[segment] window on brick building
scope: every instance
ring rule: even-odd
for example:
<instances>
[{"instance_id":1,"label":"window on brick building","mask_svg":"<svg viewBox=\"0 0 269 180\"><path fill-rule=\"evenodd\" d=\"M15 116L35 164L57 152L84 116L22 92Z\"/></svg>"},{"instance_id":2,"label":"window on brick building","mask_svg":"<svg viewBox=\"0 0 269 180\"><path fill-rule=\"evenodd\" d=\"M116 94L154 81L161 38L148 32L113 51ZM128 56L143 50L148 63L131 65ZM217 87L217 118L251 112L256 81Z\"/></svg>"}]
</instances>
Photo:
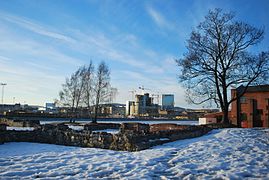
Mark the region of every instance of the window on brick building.
<instances>
[{"instance_id":1,"label":"window on brick building","mask_svg":"<svg viewBox=\"0 0 269 180\"><path fill-rule=\"evenodd\" d=\"M263 110L261 109L257 109L257 114L259 115L263 115Z\"/></svg>"},{"instance_id":2,"label":"window on brick building","mask_svg":"<svg viewBox=\"0 0 269 180\"><path fill-rule=\"evenodd\" d=\"M243 95L240 99L240 103L247 103L247 98L244 96Z\"/></svg>"},{"instance_id":3,"label":"window on brick building","mask_svg":"<svg viewBox=\"0 0 269 180\"><path fill-rule=\"evenodd\" d=\"M247 119L247 114L245 113L241 113L240 116L241 121L246 121Z\"/></svg>"}]
</instances>

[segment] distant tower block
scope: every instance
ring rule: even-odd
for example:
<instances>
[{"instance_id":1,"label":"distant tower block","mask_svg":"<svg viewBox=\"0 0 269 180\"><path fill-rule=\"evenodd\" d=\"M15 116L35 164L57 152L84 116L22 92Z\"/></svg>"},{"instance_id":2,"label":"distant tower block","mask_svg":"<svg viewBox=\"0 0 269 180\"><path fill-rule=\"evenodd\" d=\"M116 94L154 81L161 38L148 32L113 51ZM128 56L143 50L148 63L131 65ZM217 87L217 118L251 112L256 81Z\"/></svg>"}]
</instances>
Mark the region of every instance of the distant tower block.
<instances>
[{"instance_id":1,"label":"distant tower block","mask_svg":"<svg viewBox=\"0 0 269 180\"><path fill-rule=\"evenodd\" d=\"M174 107L174 103L175 105L174 100L174 95L172 94L163 94L162 97L162 109L166 110L171 109L175 108Z\"/></svg>"},{"instance_id":2,"label":"distant tower block","mask_svg":"<svg viewBox=\"0 0 269 180\"><path fill-rule=\"evenodd\" d=\"M133 116L135 113L135 108L134 110L135 106L135 102L133 101L127 101L126 104L126 116Z\"/></svg>"},{"instance_id":3,"label":"distant tower block","mask_svg":"<svg viewBox=\"0 0 269 180\"><path fill-rule=\"evenodd\" d=\"M2 87L2 102L0 103L4 104L4 87L8 84L4 83L0 83L0 84Z\"/></svg>"}]
</instances>

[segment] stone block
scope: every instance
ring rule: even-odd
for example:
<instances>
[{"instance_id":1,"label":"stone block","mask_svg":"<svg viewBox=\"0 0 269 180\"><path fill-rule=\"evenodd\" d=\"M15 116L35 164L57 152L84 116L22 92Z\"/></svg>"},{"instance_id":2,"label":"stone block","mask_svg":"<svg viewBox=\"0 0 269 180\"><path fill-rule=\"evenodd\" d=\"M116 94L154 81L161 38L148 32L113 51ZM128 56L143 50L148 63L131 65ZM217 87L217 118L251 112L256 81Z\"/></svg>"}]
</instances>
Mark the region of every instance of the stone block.
<instances>
[{"instance_id":1,"label":"stone block","mask_svg":"<svg viewBox=\"0 0 269 180\"><path fill-rule=\"evenodd\" d=\"M46 131L56 129L56 125L52 124L46 124L42 125L42 128L40 128L44 131Z\"/></svg>"},{"instance_id":2,"label":"stone block","mask_svg":"<svg viewBox=\"0 0 269 180\"><path fill-rule=\"evenodd\" d=\"M92 131L97 130L113 129L118 129L120 128L120 124L116 123L89 123L84 125L84 130Z\"/></svg>"},{"instance_id":3,"label":"stone block","mask_svg":"<svg viewBox=\"0 0 269 180\"><path fill-rule=\"evenodd\" d=\"M59 124L58 123L57 128L58 130L65 131L69 129L68 125L62 124L63 123Z\"/></svg>"},{"instance_id":4,"label":"stone block","mask_svg":"<svg viewBox=\"0 0 269 180\"><path fill-rule=\"evenodd\" d=\"M7 129L7 125L5 124L0 124L0 131L6 131Z\"/></svg>"},{"instance_id":5,"label":"stone block","mask_svg":"<svg viewBox=\"0 0 269 180\"><path fill-rule=\"evenodd\" d=\"M183 130L189 127L185 125L179 125L171 123L162 123L160 124L154 124L150 125L150 132L168 131L177 130Z\"/></svg>"},{"instance_id":6,"label":"stone block","mask_svg":"<svg viewBox=\"0 0 269 180\"><path fill-rule=\"evenodd\" d=\"M150 126L148 124L138 123L122 123L120 129L120 133L141 133L145 134L149 133L150 129Z\"/></svg>"}]
</instances>

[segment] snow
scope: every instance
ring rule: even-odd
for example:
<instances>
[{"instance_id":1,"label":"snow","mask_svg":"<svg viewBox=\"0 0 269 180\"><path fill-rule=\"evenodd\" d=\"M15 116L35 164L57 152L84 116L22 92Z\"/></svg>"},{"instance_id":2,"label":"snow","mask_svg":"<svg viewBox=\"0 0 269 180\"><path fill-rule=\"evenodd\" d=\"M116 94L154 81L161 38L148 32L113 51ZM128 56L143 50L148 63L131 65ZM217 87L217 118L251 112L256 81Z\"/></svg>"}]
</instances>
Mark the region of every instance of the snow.
<instances>
[{"instance_id":1,"label":"snow","mask_svg":"<svg viewBox=\"0 0 269 180\"><path fill-rule=\"evenodd\" d=\"M108 133L115 134L119 133L119 129L106 129L102 130L96 130L92 132L104 132Z\"/></svg>"},{"instance_id":2,"label":"snow","mask_svg":"<svg viewBox=\"0 0 269 180\"><path fill-rule=\"evenodd\" d=\"M174 121L168 120L162 120L164 121L156 120L151 120L153 121L147 120L134 120L125 119L121 120L117 120L119 121L112 120L114 121L109 120L105 121L105 120L98 121L98 122L103 123L119 123L117 124L124 123L137 123L154 124L171 123L175 124L184 125L197 125L199 124L198 121L194 121L188 120L187 121L183 120L172 120ZM70 121L68 120L52 120L48 121L40 121L40 124L44 124L59 123L64 123L64 122L68 123ZM89 123L90 121L77 120L76 122L83 124Z\"/></svg>"},{"instance_id":3,"label":"snow","mask_svg":"<svg viewBox=\"0 0 269 180\"><path fill-rule=\"evenodd\" d=\"M269 179L269 129L223 129L219 130L214 130L204 136L196 138L177 141L154 147L154 148L138 152L124 152L91 148L70 147L64 146L33 143L6 143L0 146L0 179L32 179L38 177L41 179L139 179Z\"/></svg>"},{"instance_id":4,"label":"snow","mask_svg":"<svg viewBox=\"0 0 269 180\"><path fill-rule=\"evenodd\" d=\"M32 131L36 128L32 127L17 127L7 126L7 130L11 130L20 131Z\"/></svg>"},{"instance_id":5,"label":"snow","mask_svg":"<svg viewBox=\"0 0 269 180\"><path fill-rule=\"evenodd\" d=\"M170 139L168 138L160 138L158 139L150 139L149 142L162 141L168 141Z\"/></svg>"},{"instance_id":6,"label":"snow","mask_svg":"<svg viewBox=\"0 0 269 180\"><path fill-rule=\"evenodd\" d=\"M84 128L84 126L74 125L68 125L69 128L77 131L82 131Z\"/></svg>"}]
</instances>

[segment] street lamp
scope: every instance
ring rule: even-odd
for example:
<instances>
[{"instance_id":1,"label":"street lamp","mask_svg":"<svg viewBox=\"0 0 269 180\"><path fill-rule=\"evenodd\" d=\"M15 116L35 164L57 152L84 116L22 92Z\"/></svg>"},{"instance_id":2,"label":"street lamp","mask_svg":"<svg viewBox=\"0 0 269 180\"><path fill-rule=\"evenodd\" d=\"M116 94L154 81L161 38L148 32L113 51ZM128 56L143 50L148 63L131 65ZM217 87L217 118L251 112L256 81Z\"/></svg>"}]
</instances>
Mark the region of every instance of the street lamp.
<instances>
[{"instance_id":1,"label":"street lamp","mask_svg":"<svg viewBox=\"0 0 269 180\"><path fill-rule=\"evenodd\" d=\"M0 83L0 84L2 87L2 106L4 103L4 86L8 84L4 83Z\"/></svg>"}]
</instances>

